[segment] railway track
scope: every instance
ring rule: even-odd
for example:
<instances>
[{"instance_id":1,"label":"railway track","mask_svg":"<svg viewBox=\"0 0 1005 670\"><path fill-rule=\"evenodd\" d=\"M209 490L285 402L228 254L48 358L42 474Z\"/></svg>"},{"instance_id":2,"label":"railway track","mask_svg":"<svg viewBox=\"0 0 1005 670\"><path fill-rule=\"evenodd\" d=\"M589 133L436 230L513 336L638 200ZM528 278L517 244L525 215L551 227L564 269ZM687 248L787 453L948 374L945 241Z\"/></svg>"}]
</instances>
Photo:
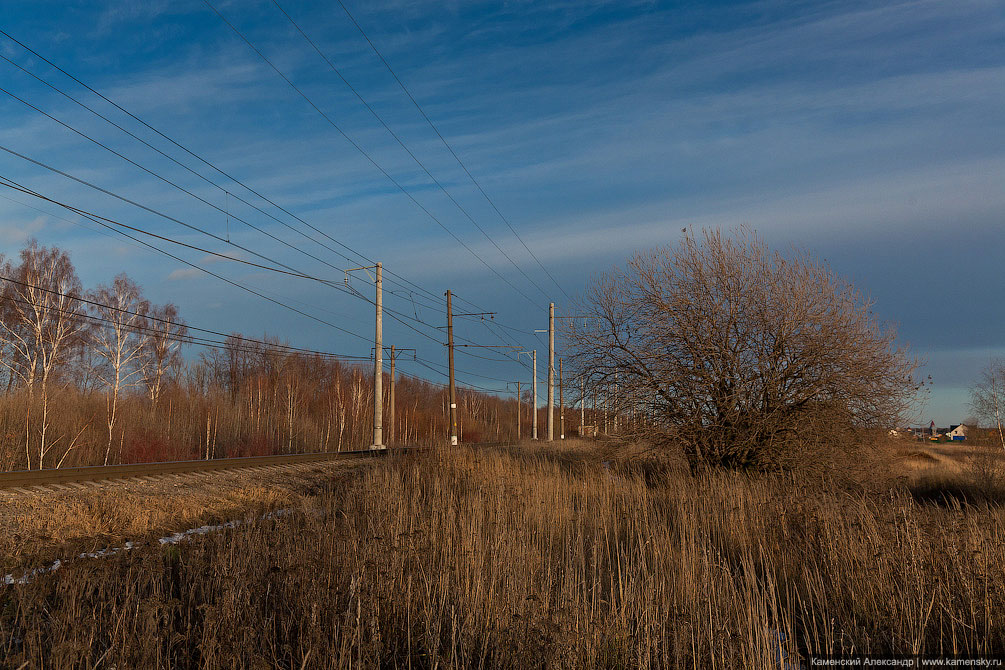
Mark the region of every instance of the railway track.
<instances>
[{"instance_id":1,"label":"railway track","mask_svg":"<svg viewBox=\"0 0 1005 670\"><path fill-rule=\"evenodd\" d=\"M263 471L288 469L350 458L371 457L388 454L387 450L362 450L328 453L319 453L167 462L23 471L0 472L0 489L8 492L31 493L41 490L77 488L81 489L121 480L157 481L166 477L178 478L193 477L216 471L257 470Z\"/></svg>"}]
</instances>

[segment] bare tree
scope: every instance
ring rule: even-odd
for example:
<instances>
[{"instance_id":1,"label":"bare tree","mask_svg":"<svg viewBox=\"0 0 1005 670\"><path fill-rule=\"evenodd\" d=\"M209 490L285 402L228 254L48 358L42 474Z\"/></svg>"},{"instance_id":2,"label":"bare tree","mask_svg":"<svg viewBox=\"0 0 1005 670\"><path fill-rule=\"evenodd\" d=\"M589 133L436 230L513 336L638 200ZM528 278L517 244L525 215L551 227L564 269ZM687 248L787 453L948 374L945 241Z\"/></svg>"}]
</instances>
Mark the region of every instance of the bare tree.
<instances>
[{"instance_id":1,"label":"bare tree","mask_svg":"<svg viewBox=\"0 0 1005 670\"><path fill-rule=\"evenodd\" d=\"M94 329L92 337L96 353L101 359L99 374L107 389L107 416L108 440L103 463L108 466L120 394L123 390L138 385L144 377L144 355L147 345L147 314L150 308L149 302L143 298L141 288L124 274L118 274L110 286L100 286L91 293L91 299L96 305L92 306L92 312L104 322Z\"/></svg>"},{"instance_id":2,"label":"bare tree","mask_svg":"<svg viewBox=\"0 0 1005 670\"><path fill-rule=\"evenodd\" d=\"M33 240L21 251L20 262L16 267L7 262L2 273L11 280L5 282L3 294L4 310L0 325L8 351L1 359L13 380L28 389L28 411L25 424L25 448L27 469L31 469L33 464L41 470L44 459L55 443L48 441L50 388L62 366L70 356L74 345L82 330L81 285L68 255L56 247L41 247ZM37 393L42 403L40 424L32 431L31 410ZM38 449L32 449L33 432L38 434Z\"/></svg>"},{"instance_id":3,"label":"bare tree","mask_svg":"<svg viewBox=\"0 0 1005 670\"><path fill-rule=\"evenodd\" d=\"M14 369L14 362L17 357L17 352L13 344L13 338L8 329L16 327L17 315L11 298L12 292L8 286L9 281L3 281L0 290L0 364L6 372L6 379L4 383L7 394L10 394L19 376ZM0 256L0 270L5 278L13 275L13 267L1 253Z\"/></svg>"},{"instance_id":4,"label":"bare tree","mask_svg":"<svg viewBox=\"0 0 1005 670\"><path fill-rule=\"evenodd\" d=\"M187 327L179 317L177 307L170 303L163 306L154 306L150 310L149 326L143 352L143 381L153 406L157 406L162 391L169 374L180 366L182 361L180 350L187 332Z\"/></svg>"},{"instance_id":5,"label":"bare tree","mask_svg":"<svg viewBox=\"0 0 1005 670\"><path fill-rule=\"evenodd\" d=\"M615 415L626 412L629 397L653 398L646 426L664 441L680 444L693 464L718 464L736 467L783 467L852 428L893 426L919 388L912 378L917 365L895 342L894 330L881 326L872 316L869 303L852 286L804 254L786 258L770 251L753 233L743 231L732 237L708 231L698 238L688 231L678 245L633 255L624 269L615 269L592 279L579 313L590 318L572 320L566 328L573 355L566 359L589 384L587 394L619 385L608 407Z\"/></svg>"},{"instance_id":6,"label":"bare tree","mask_svg":"<svg viewBox=\"0 0 1005 670\"><path fill-rule=\"evenodd\" d=\"M251 373L258 350L254 342L250 342L239 333L234 333L227 336L222 347L214 347L201 354L201 358L208 368L212 383L220 388L228 390L232 403L236 401L241 386Z\"/></svg>"},{"instance_id":7,"label":"bare tree","mask_svg":"<svg viewBox=\"0 0 1005 670\"><path fill-rule=\"evenodd\" d=\"M993 427L997 429L1002 448L1005 450L1005 434L1002 415L1005 410L1005 362L1001 359L992 359L979 380L971 390L971 403L973 410L980 418L991 422Z\"/></svg>"}]
</instances>

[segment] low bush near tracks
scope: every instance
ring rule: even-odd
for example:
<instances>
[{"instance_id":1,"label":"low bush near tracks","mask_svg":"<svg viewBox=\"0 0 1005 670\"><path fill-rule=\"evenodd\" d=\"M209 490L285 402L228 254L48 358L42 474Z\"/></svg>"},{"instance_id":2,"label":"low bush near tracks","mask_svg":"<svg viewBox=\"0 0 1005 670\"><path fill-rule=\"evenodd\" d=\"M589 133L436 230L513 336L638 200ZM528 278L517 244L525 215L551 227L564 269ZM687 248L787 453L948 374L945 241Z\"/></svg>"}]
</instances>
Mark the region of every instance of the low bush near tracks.
<instances>
[{"instance_id":1,"label":"low bush near tracks","mask_svg":"<svg viewBox=\"0 0 1005 670\"><path fill-rule=\"evenodd\" d=\"M289 515L180 545L176 553L146 550L104 562L80 563L34 583L0 592L0 651L12 664L51 668L91 666L237 668L282 667L550 668L781 667L779 660L825 651L977 653L1005 652L1005 625L996 617L1005 603L1005 518L998 508L960 509L916 504L907 491L851 492L784 477L723 473L693 476L678 468L643 468L569 449L559 453L456 449L390 460Z\"/></svg>"}]
</instances>

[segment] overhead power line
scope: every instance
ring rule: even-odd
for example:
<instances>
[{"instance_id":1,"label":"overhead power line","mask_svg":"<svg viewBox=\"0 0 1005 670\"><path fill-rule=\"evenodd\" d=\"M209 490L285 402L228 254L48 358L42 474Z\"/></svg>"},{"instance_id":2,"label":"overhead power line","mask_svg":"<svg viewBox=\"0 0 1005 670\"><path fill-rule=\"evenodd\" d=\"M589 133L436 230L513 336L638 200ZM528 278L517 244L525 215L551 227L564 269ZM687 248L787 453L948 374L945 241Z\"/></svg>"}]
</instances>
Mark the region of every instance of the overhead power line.
<instances>
[{"instance_id":1,"label":"overhead power line","mask_svg":"<svg viewBox=\"0 0 1005 670\"><path fill-rule=\"evenodd\" d=\"M137 230L142 233L151 235L157 238L178 244L207 253L213 254L213 252L165 238L161 236L150 234L132 227L92 213L87 211L47 197L19 184L8 178L0 176L0 184L21 192L62 207L79 215L106 227L110 227L102 223L102 221L107 221L131 230ZM439 343L439 341L419 331L404 321L391 310L390 316L418 334ZM474 376L499 381L503 380L486 376L464 370L460 371L466 376ZM134 314L135 313L105 305L100 305L108 308L127 313ZM81 298L75 298L81 301L90 304L99 305L99 303ZM197 329L205 332L209 332L213 334L227 336L217 331L209 331L206 329ZM6 279L15 283L28 285L6 277L0 277L0 279ZM299 350L308 353L325 353L312 350ZM474 356L478 358L484 358L487 360L497 360L501 361L503 359L489 359L486 357ZM298 275L310 279L314 279L318 281L325 281L303 275ZM239 259L235 259L231 257L226 257L228 259L247 263ZM257 267L265 267L252 263L248 263ZM211 340L209 344L221 344ZM249 341L254 341L250 338L243 338ZM370 360L360 357L356 357L362 360ZM357 336L364 340L363 336L357 335ZM46 291L52 293L57 293L53 291ZM268 269L276 270L273 268L263 268ZM360 296L368 300L365 296ZM154 317L144 317L152 319ZM275 271L282 272L280 269ZM164 321L160 319L153 320ZM192 342L198 344L200 342ZM426 362L432 363L430 360Z\"/></svg>"},{"instance_id":2,"label":"overhead power line","mask_svg":"<svg viewBox=\"0 0 1005 670\"><path fill-rule=\"evenodd\" d=\"M372 264L372 259L333 238L300 217L291 212L183 145L62 68L1 29L0 33L22 48L140 124L218 173L330 241ZM335 250L219 185L82 102L8 58L0 54L1 58L31 77L92 113L114 127L225 193L228 198L232 197L328 250L352 262L357 262L350 257ZM420 295L433 300L435 304L434 309L442 309L443 298L386 268L384 273L391 276L390 281L402 287L414 287ZM462 296L457 296L458 300L484 312L483 307ZM523 334L522 330L496 322L496 326L515 332ZM410 301L415 305L417 294L409 290L408 295ZM390 294L401 297L398 291L388 290ZM312 254L305 255L317 259Z\"/></svg>"},{"instance_id":3,"label":"overhead power line","mask_svg":"<svg viewBox=\"0 0 1005 670\"><path fill-rule=\"evenodd\" d=\"M182 320L172 320L111 305L82 296L69 294L40 286L1 274L0 280L19 286L63 298L126 315L138 317L156 323L184 327L185 329L225 338L237 337L242 342L290 352L364 361L370 360L369 357L356 356L325 351L297 347L280 343L275 343L244 336L239 334L223 332L191 325ZM112 322L107 318L70 311L52 306L46 308L63 313ZM226 344L226 341L217 341L206 338L198 338L218 344ZM148 326L143 329L161 334L165 333ZM127 328L138 327L115 323Z\"/></svg>"},{"instance_id":4,"label":"overhead power line","mask_svg":"<svg viewBox=\"0 0 1005 670\"><path fill-rule=\"evenodd\" d=\"M106 228L114 230L110 224L151 236L157 239L180 245L184 247L252 266L285 274L290 274L307 279L317 281L339 290L345 290L341 286L319 278L300 273L293 273L224 255L199 247L148 232L68 204L43 195L8 178L0 175L0 184L17 191L56 205L61 207ZM392 309L385 309L389 316L414 332L436 343L441 344L439 340L417 329L406 321L408 315L403 315ZM351 293L372 304L373 300L350 288ZM364 340L368 338L330 324L342 331ZM472 357L501 362L504 360L469 354ZM165 252L137 239L143 245L171 256ZM290 307L282 303L277 303L313 318L313 316ZM462 371L465 375L484 376L466 371ZM436 329L432 325L422 321L417 321L423 325ZM125 236L136 241L130 234Z\"/></svg>"},{"instance_id":5,"label":"overhead power line","mask_svg":"<svg viewBox=\"0 0 1005 670\"><path fill-rule=\"evenodd\" d=\"M180 143L58 65L0 28L0 35L2 35L91 93L217 173L306 226L328 240L368 263L373 264L374 260L334 238L297 215L293 213L213 163ZM142 143L190 171L192 170L100 114L27 70L9 59L3 58L28 74L97 115L104 120L134 137ZM442 303L442 297L389 270L387 273L398 280L394 283L410 286L436 300ZM250 203L245 203L278 222L284 223L272 215L266 213ZM214 182L208 181L219 189L225 190ZM227 191L232 196L244 202L237 195ZM207 180L204 176L196 172L202 179ZM343 256L347 260L351 259L347 256Z\"/></svg>"},{"instance_id":6,"label":"overhead power line","mask_svg":"<svg viewBox=\"0 0 1005 670\"><path fill-rule=\"evenodd\" d=\"M140 318L150 322L182 327L187 331L196 331L225 339L221 340L203 336L179 335L138 324L124 324L105 317L50 305L46 309L77 319L105 325L118 327L140 334L154 334L174 342L210 347L225 347L246 353L258 354L271 349L280 353L317 356L327 359L363 363L372 362L372 356L359 356L305 348L249 337L239 333L225 333L221 331L194 326L182 320L171 320L101 302L82 296L70 294L43 287L8 276L0 275L0 280L19 286L75 301L90 306ZM436 363L417 356L415 362L439 374L443 373L433 367ZM503 380L464 371L464 376L474 376L496 381ZM472 384L467 384L472 389L488 392L497 391ZM16 302L29 303L23 299L14 298ZM422 377L411 375L418 380Z\"/></svg>"},{"instance_id":7,"label":"overhead power line","mask_svg":"<svg viewBox=\"0 0 1005 670\"><path fill-rule=\"evenodd\" d=\"M173 244L230 261L286 275L315 281L328 285L332 285L331 281L312 276L302 273L264 265L213 251L141 229L94 213L45 196L0 174L0 184L17 191L56 205L91 220L99 219L104 222Z\"/></svg>"},{"instance_id":8,"label":"overhead power line","mask_svg":"<svg viewBox=\"0 0 1005 670\"><path fill-rule=\"evenodd\" d=\"M240 245L234 245L238 248L288 270L281 269L247 261L146 231L65 203L39 193L8 178L2 177L7 187L62 207L103 227L113 229L110 224L204 253L263 269L317 281L331 288L351 294L371 304L374 300L352 289L348 289L341 284L309 275L281 262ZM4 146L0 144L0 150L98 191L219 241L226 241L217 235L125 197ZM424 337L439 342L436 338L420 331L406 321L413 320L426 327L436 329L432 325L386 306L385 311L395 320ZM183 260L132 236L118 231L133 240L230 283L237 284L203 268ZM364 337L333 325L343 332L359 337ZM273 301L304 314L308 314L278 301ZM252 290L255 294L270 299ZM244 290L251 290L241 285Z\"/></svg>"},{"instance_id":9,"label":"overhead power line","mask_svg":"<svg viewBox=\"0 0 1005 670\"><path fill-rule=\"evenodd\" d=\"M300 26L276 0L272 0L273 3L305 40L373 116L440 190L477 229L520 273L529 282L547 298L547 292L517 264L515 260L503 249L429 170L425 165L347 79L342 73Z\"/></svg>"},{"instance_id":10,"label":"overhead power line","mask_svg":"<svg viewBox=\"0 0 1005 670\"><path fill-rule=\"evenodd\" d=\"M117 230L119 234L161 254L190 267L201 271L226 283L258 297L351 336L369 342L370 338L363 336L309 313L294 307L286 303L236 281L223 276L197 264L170 253L124 231ZM77 214L97 224L116 230L116 229L103 223L99 220L83 214Z\"/></svg>"},{"instance_id":11,"label":"overhead power line","mask_svg":"<svg viewBox=\"0 0 1005 670\"><path fill-rule=\"evenodd\" d=\"M571 301L571 297L529 247L510 222L508 218L504 215L448 142L443 135L405 85L346 6L342 0L337 0L343 10L405 94L413 104L424 119L482 195L521 243L525 249L561 292Z\"/></svg>"},{"instance_id":12,"label":"overhead power line","mask_svg":"<svg viewBox=\"0 0 1005 670\"><path fill-rule=\"evenodd\" d=\"M536 305L535 301L492 266L451 230L380 164L359 144L353 139L329 116L240 31L208 0L203 0L208 7L250 48L293 89L348 142L416 206L497 277L529 302Z\"/></svg>"},{"instance_id":13,"label":"overhead power line","mask_svg":"<svg viewBox=\"0 0 1005 670\"><path fill-rule=\"evenodd\" d=\"M256 267L262 269L269 270L300 277L315 280L338 289L343 290L340 286L332 284L330 281L318 278L303 272L294 269L289 266L263 255L246 248L241 245L237 245L219 236L195 226L181 221L175 218L131 200L113 192L75 177L17 152L7 148L3 147L7 152L49 170L76 181L82 184L145 210L146 211L162 217L202 233L219 241L227 243L232 245L265 260L290 268L289 271L284 271L277 268L267 266L247 261L224 254L220 254L194 245L190 245L170 238L152 233L133 226L101 216L83 209L55 199L47 197L30 189L22 188L18 188L22 186L11 180L15 189L59 206L99 225L109 229L108 223L142 234L153 237L156 239L178 245L222 258ZM79 135L85 138L126 161L179 189L202 202L211 206L219 211L224 212L219 208L196 195L154 172L106 146L101 142L90 137L40 109L40 108L21 98L1 88L0 90L22 103ZM4 59L24 72L64 96L101 118L116 128L124 132L146 146L156 151L163 156L168 158L180 166L198 176L212 185L230 195L229 191L224 190L219 185L203 176L182 163L176 160L122 127L74 98L28 71L4 56ZM367 339L357 334L337 326L315 316L292 307L282 302L271 298L249 288L227 279L208 270L172 255L152 245L150 245L130 235L124 235L125 237L153 250L162 253L191 267L195 268L254 294L265 299L321 322L361 339ZM195 155L163 134L106 98L99 93L71 75L50 62L51 65L110 103L120 109L128 115L183 149L190 154ZM417 323L430 328L435 328L437 327L419 319L417 313L415 319L408 315L397 312L397 316L391 318L393 318L412 330L430 339L436 340L422 333L410 325L405 323L403 319L413 320ZM312 241L320 244L317 240L290 226L252 204L239 198L237 198L258 211L278 221L292 230ZM323 260L267 233L264 234L280 242L287 246L306 254L313 259L323 263L337 270L340 269ZM24 48L33 53L43 60L47 60L21 43L14 39L0 29L0 34L3 34ZM466 355L470 355L475 358L479 358L492 361L503 362L511 359L503 359L472 355L464 352ZM404 280L407 284L414 286L424 294L434 298L438 297L434 295L411 282ZM265 232L235 216L232 217L237 220L241 221L259 232ZM523 332L519 330L500 323L495 325L517 332ZM212 166L229 179L236 181L234 178ZM248 190L269 202L272 202L251 189ZM410 299L414 302L416 295L410 293ZM359 296L361 297L372 304L372 300L363 296ZM464 300L467 304L476 305L469 300ZM196 156L200 160L205 163L210 164L206 161ZM328 247L324 247L331 251L335 251ZM115 232L122 234L121 230ZM466 374L474 374L463 371ZM304 222L307 226L313 227ZM4 185L11 186L9 183ZM502 338L504 342L507 339Z\"/></svg>"},{"instance_id":14,"label":"overhead power line","mask_svg":"<svg viewBox=\"0 0 1005 670\"><path fill-rule=\"evenodd\" d=\"M254 251L244 246L230 241L205 229L183 221L177 218L128 198L110 190L56 168L36 159L32 158L0 144L0 150L28 162L126 203L159 217L172 222L221 242L231 245L256 257L273 263L290 271L299 273L291 267L281 262Z\"/></svg>"}]
</instances>

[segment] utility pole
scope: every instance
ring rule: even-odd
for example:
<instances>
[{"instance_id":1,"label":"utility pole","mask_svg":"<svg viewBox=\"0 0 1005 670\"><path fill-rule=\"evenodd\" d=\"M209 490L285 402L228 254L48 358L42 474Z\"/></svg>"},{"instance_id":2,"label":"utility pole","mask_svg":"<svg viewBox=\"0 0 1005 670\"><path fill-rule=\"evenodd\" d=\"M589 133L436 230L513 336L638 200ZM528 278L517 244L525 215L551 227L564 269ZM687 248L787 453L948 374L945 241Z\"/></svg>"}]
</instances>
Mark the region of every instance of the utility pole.
<instances>
[{"instance_id":1,"label":"utility pole","mask_svg":"<svg viewBox=\"0 0 1005 670\"><path fill-rule=\"evenodd\" d=\"M406 351L413 352L413 356L416 350L411 348L402 349L398 349L392 344L389 348L390 357L389 384L388 413L388 429L387 442L389 443L394 439L395 425L395 393L396 379L395 366L397 357Z\"/></svg>"},{"instance_id":2,"label":"utility pole","mask_svg":"<svg viewBox=\"0 0 1005 670\"><path fill-rule=\"evenodd\" d=\"M517 388L517 441L519 442L521 439L521 420L522 410L521 387L521 382L517 380L516 384Z\"/></svg>"},{"instance_id":3,"label":"utility pole","mask_svg":"<svg viewBox=\"0 0 1005 670\"><path fill-rule=\"evenodd\" d=\"M549 323L548 330L549 344L548 367L547 411L547 441L552 442L554 438L554 396L555 358L554 333L555 307L553 302L549 304Z\"/></svg>"},{"instance_id":4,"label":"utility pole","mask_svg":"<svg viewBox=\"0 0 1005 670\"><path fill-rule=\"evenodd\" d=\"M382 424L383 394L382 385L382 362L383 358L382 335L382 263L377 262L375 272L376 310L375 333L374 397L374 413L373 442L370 448L376 450L387 448L383 445Z\"/></svg>"},{"instance_id":5,"label":"utility pole","mask_svg":"<svg viewBox=\"0 0 1005 670\"><path fill-rule=\"evenodd\" d=\"M449 373L449 412L450 434L450 446L458 446L457 427L456 404L455 374L454 365L454 347L452 313L452 295L450 290L446 290L447 317L448 349Z\"/></svg>"},{"instance_id":6,"label":"utility pole","mask_svg":"<svg viewBox=\"0 0 1005 670\"><path fill-rule=\"evenodd\" d=\"M581 381L581 412L580 433L580 437L584 437L583 432L583 426L585 426L585 405L586 401L585 388L585 376Z\"/></svg>"},{"instance_id":7,"label":"utility pole","mask_svg":"<svg viewBox=\"0 0 1005 670\"><path fill-rule=\"evenodd\" d=\"M564 407L564 396L563 373L563 360L559 358L559 391L560 425L560 439L565 440Z\"/></svg>"},{"instance_id":8,"label":"utility pole","mask_svg":"<svg viewBox=\"0 0 1005 670\"><path fill-rule=\"evenodd\" d=\"M532 439L537 441L538 437L538 431L537 410L538 406L537 383L537 352L535 348L533 351L533 414Z\"/></svg>"},{"instance_id":9,"label":"utility pole","mask_svg":"<svg viewBox=\"0 0 1005 670\"><path fill-rule=\"evenodd\" d=\"M388 442L394 441L395 418L395 345L391 344L390 349L389 392L388 423Z\"/></svg>"},{"instance_id":10,"label":"utility pole","mask_svg":"<svg viewBox=\"0 0 1005 670\"><path fill-rule=\"evenodd\" d=\"M382 416L383 405L382 370L383 353L382 340L382 263L378 262L373 266L354 268L345 270L345 283L348 288L350 273L359 270L375 269L375 335L374 358L374 402L373 439L370 450L382 450L387 448L383 443Z\"/></svg>"}]
</instances>

